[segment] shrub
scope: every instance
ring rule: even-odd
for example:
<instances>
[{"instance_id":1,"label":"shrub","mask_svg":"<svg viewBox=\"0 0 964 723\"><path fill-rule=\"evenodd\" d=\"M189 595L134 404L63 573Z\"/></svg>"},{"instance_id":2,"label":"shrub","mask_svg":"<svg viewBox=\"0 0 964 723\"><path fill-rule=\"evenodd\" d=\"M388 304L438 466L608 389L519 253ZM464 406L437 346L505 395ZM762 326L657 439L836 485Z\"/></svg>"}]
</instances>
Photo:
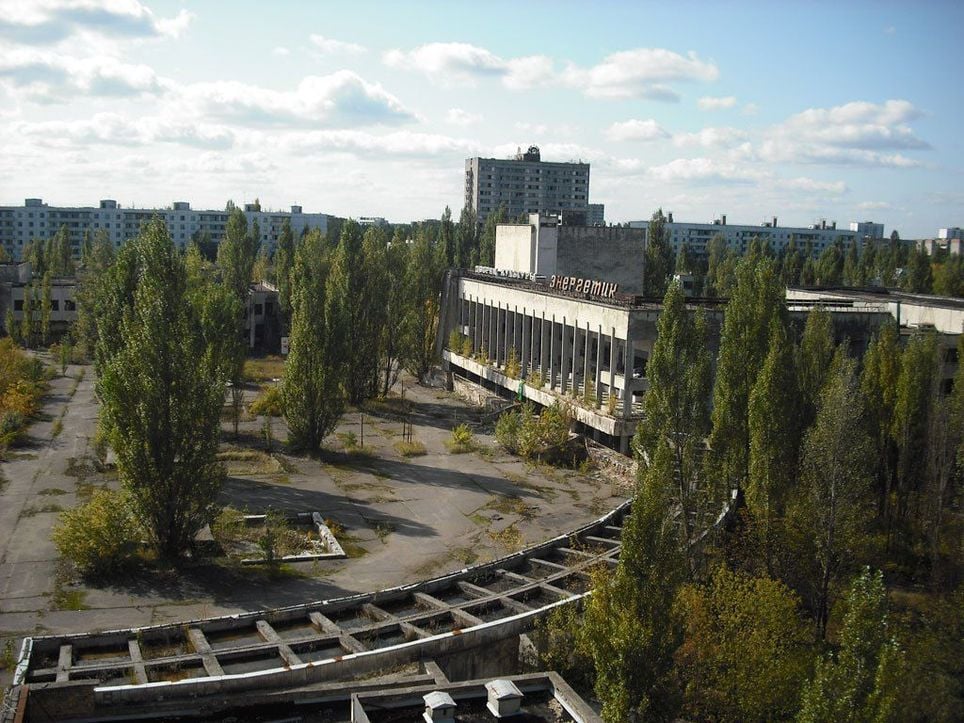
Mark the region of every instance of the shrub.
<instances>
[{"instance_id":1,"label":"shrub","mask_svg":"<svg viewBox=\"0 0 964 723\"><path fill-rule=\"evenodd\" d=\"M452 429L452 437L448 445L449 449L452 454L460 454L472 451L475 446L474 435L470 427L466 424L461 424Z\"/></svg>"},{"instance_id":2,"label":"shrub","mask_svg":"<svg viewBox=\"0 0 964 723\"><path fill-rule=\"evenodd\" d=\"M504 369L506 376L507 376L513 379L518 379L521 372L521 367L517 353L514 347L509 349Z\"/></svg>"},{"instance_id":3,"label":"shrub","mask_svg":"<svg viewBox=\"0 0 964 723\"><path fill-rule=\"evenodd\" d=\"M471 358L473 353L473 344L472 339L468 336L463 336L462 341L461 351L461 355L468 358Z\"/></svg>"},{"instance_id":4,"label":"shrub","mask_svg":"<svg viewBox=\"0 0 964 723\"><path fill-rule=\"evenodd\" d=\"M541 389L544 385L545 381L542 375L539 371L533 371L527 376L526 382L528 385L537 389Z\"/></svg>"},{"instance_id":5,"label":"shrub","mask_svg":"<svg viewBox=\"0 0 964 723\"><path fill-rule=\"evenodd\" d=\"M97 576L108 574L121 569L130 562L140 542L141 530L134 517L129 497L126 493L103 489L94 493L88 503L61 514L59 523L52 533L52 538L61 556L70 562L84 575Z\"/></svg>"},{"instance_id":6,"label":"shrub","mask_svg":"<svg viewBox=\"0 0 964 723\"><path fill-rule=\"evenodd\" d=\"M571 410L557 401L553 405L544 409L539 419L539 434L540 440L545 447L555 447L563 445L568 441L572 419Z\"/></svg>"},{"instance_id":7,"label":"shrub","mask_svg":"<svg viewBox=\"0 0 964 723\"><path fill-rule=\"evenodd\" d=\"M395 446L396 450L404 457L424 456L427 452L425 445L421 442L416 440L408 442L406 441L396 443Z\"/></svg>"},{"instance_id":8,"label":"shrub","mask_svg":"<svg viewBox=\"0 0 964 723\"><path fill-rule=\"evenodd\" d=\"M0 414L0 447L4 447L12 445L18 438L25 424L25 418L20 412L13 410L8 410Z\"/></svg>"},{"instance_id":9,"label":"shrub","mask_svg":"<svg viewBox=\"0 0 964 723\"><path fill-rule=\"evenodd\" d=\"M283 414L283 405L280 387L276 385L272 385L265 388L255 399L249 406L249 412L253 415L257 416L264 415L274 417L281 417Z\"/></svg>"},{"instance_id":10,"label":"shrub","mask_svg":"<svg viewBox=\"0 0 964 723\"><path fill-rule=\"evenodd\" d=\"M518 410L511 410L500 415L495 428L495 437L499 444L509 452L514 454L518 452L519 435L520 427L520 414Z\"/></svg>"},{"instance_id":11,"label":"shrub","mask_svg":"<svg viewBox=\"0 0 964 723\"><path fill-rule=\"evenodd\" d=\"M458 330L454 329L450 332L448 343L448 349L456 353L461 353L463 346L463 335Z\"/></svg>"}]
</instances>

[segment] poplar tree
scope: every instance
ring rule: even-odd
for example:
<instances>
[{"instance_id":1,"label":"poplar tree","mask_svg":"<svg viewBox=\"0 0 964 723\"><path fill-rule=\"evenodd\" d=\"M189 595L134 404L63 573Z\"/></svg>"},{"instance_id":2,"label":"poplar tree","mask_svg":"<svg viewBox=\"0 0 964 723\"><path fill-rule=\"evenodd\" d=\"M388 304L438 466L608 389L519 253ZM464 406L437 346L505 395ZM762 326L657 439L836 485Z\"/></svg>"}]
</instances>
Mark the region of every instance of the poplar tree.
<instances>
[{"instance_id":1,"label":"poplar tree","mask_svg":"<svg viewBox=\"0 0 964 723\"><path fill-rule=\"evenodd\" d=\"M333 308L344 317L342 325L345 334L346 392L349 403L358 404L376 393L379 367L378 347L382 326L385 322L383 238L380 229L371 226L362 237L361 229L355 221L350 220L343 226L341 239L333 257L328 283L328 298Z\"/></svg>"},{"instance_id":2,"label":"poplar tree","mask_svg":"<svg viewBox=\"0 0 964 723\"><path fill-rule=\"evenodd\" d=\"M295 251L294 239L290 223L290 219L286 217L283 222L274 258L275 270L275 279L278 290L279 306L282 313L284 326L287 330L290 323L292 311L291 294L291 273L294 261Z\"/></svg>"},{"instance_id":3,"label":"poplar tree","mask_svg":"<svg viewBox=\"0 0 964 723\"><path fill-rule=\"evenodd\" d=\"M629 515L623 528L621 553L615 571L600 570L594 575L593 593L587 604L584 620L585 640L594 662L596 673L595 692L603 704L602 715L606 721L620 722L631 720L671 720L675 712L672 672L673 656L682 637L678 622L672 614L675 597L686 576L678 526L672 518L667 492L674 485L670 451L668 445L661 445L657 456L641 474Z\"/></svg>"},{"instance_id":4,"label":"poplar tree","mask_svg":"<svg viewBox=\"0 0 964 723\"><path fill-rule=\"evenodd\" d=\"M379 346L380 376L381 381L380 394L386 397L397 380L401 368L400 357L404 351L404 325L395 322L406 317L406 279L408 264L409 247L404 238L397 231L384 253L385 276L384 303L385 322L382 327Z\"/></svg>"},{"instance_id":5,"label":"poplar tree","mask_svg":"<svg viewBox=\"0 0 964 723\"><path fill-rule=\"evenodd\" d=\"M102 372L96 386L106 430L117 457L121 481L130 493L136 509L159 553L166 558L178 558L192 543L197 532L213 518L224 472L216 457L218 447L225 378L201 335L198 311L187 296L185 269L163 222L155 217L127 247L126 259L134 267L136 283L129 298L123 286L117 286L117 304L123 307L116 342L102 358Z\"/></svg>"},{"instance_id":6,"label":"poplar tree","mask_svg":"<svg viewBox=\"0 0 964 723\"><path fill-rule=\"evenodd\" d=\"M404 350L402 357L404 367L420 381L424 381L435 360L435 339L438 322L441 273L439 254L432 244L425 229L420 226L408 255L405 280L406 312L404 319Z\"/></svg>"},{"instance_id":7,"label":"poplar tree","mask_svg":"<svg viewBox=\"0 0 964 723\"><path fill-rule=\"evenodd\" d=\"M644 421L639 425L636 440L639 451L645 454L645 462L656 458L660 446L667 445L671 459L673 487L668 493L670 499L680 507L684 540L690 540L693 524L700 525L701 512L705 511L707 491L700 480L701 451L709 428L709 411L708 407L711 379L711 361L707 346L706 322L702 310L692 313L688 311L680 284L674 280L667 290L657 325L657 336L647 366L648 389L643 401Z\"/></svg>"},{"instance_id":8,"label":"poplar tree","mask_svg":"<svg viewBox=\"0 0 964 723\"><path fill-rule=\"evenodd\" d=\"M40 333L42 345L46 346L49 340L52 305L52 287L51 272L48 270L44 275L42 281L40 305Z\"/></svg>"},{"instance_id":9,"label":"poplar tree","mask_svg":"<svg viewBox=\"0 0 964 723\"><path fill-rule=\"evenodd\" d=\"M768 339L772 321L784 317L784 289L775 273L774 261L748 254L737 264L736 285L725 309L713 396L712 427L710 442L713 473L719 484L727 489L744 487L749 474L750 440L749 417L749 398L764 363L769 346ZM719 489L721 497L726 491Z\"/></svg>"},{"instance_id":10,"label":"poplar tree","mask_svg":"<svg viewBox=\"0 0 964 723\"><path fill-rule=\"evenodd\" d=\"M876 481L878 512L882 515L888 515L894 486L898 451L893 433L897 399L897 392L900 375L901 353L898 328L894 322L887 322L879 331L872 341L863 359L861 378L861 395L866 406L868 430L874 443L875 455L874 473Z\"/></svg>"},{"instance_id":11,"label":"poplar tree","mask_svg":"<svg viewBox=\"0 0 964 723\"><path fill-rule=\"evenodd\" d=\"M865 285L866 281L860 261L860 256L856 239L852 239L850 243L844 260L843 271L843 276L845 281L848 285L860 287Z\"/></svg>"},{"instance_id":12,"label":"poplar tree","mask_svg":"<svg viewBox=\"0 0 964 723\"><path fill-rule=\"evenodd\" d=\"M495 212L490 212L486 219L480 240L480 248L479 252L478 263L484 266L493 266L495 257L496 226L508 222L508 213L505 205L501 204Z\"/></svg>"},{"instance_id":13,"label":"poplar tree","mask_svg":"<svg viewBox=\"0 0 964 723\"><path fill-rule=\"evenodd\" d=\"M302 241L297 249L292 277L292 323L289 344L289 351L282 382L282 397L285 417L289 428L289 442L294 448L311 453L316 452L321 442L335 427L344 409L343 384L344 380L343 333L340 315L327 298L327 279L329 264L325 250L325 242L318 230L312 230Z\"/></svg>"},{"instance_id":14,"label":"poplar tree","mask_svg":"<svg viewBox=\"0 0 964 723\"><path fill-rule=\"evenodd\" d=\"M785 326L777 317L771 321L769 336L769 349L759 376L752 388L749 403L750 459L749 480L746 491L746 500L755 520L759 521L763 538L764 556L768 571L772 573L772 553L776 534L775 527L783 513L788 495L796 479L800 435L797 384L793 346Z\"/></svg>"},{"instance_id":15,"label":"poplar tree","mask_svg":"<svg viewBox=\"0 0 964 723\"><path fill-rule=\"evenodd\" d=\"M256 251L252 237L248 233L247 219L240 209L234 208L229 214L225 229L224 237L218 247L217 256L217 264L220 269L223 282L232 290L243 304L246 302L251 274L256 255Z\"/></svg>"},{"instance_id":16,"label":"poplar tree","mask_svg":"<svg viewBox=\"0 0 964 723\"><path fill-rule=\"evenodd\" d=\"M897 709L903 675L906 668L904 652L893 634L888 618L887 597L882 574L865 569L851 584L847 597L847 611L840 634L840 651L818 660L813 679L803 689L801 706L796 719L799 723L878 721L897 720L909 711Z\"/></svg>"},{"instance_id":17,"label":"poplar tree","mask_svg":"<svg viewBox=\"0 0 964 723\"><path fill-rule=\"evenodd\" d=\"M440 222L440 236L439 241L445 254L445 262L444 266L448 268L454 265L456 254L456 240L455 225L452 221L452 213L450 208L446 206L442 214Z\"/></svg>"},{"instance_id":18,"label":"poplar tree","mask_svg":"<svg viewBox=\"0 0 964 723\"><path fill-rule=\"evenodd\" d=\"M453 264L456 268L473 268L478 261L479 253L479 233L477 217L474 211L468 207L463 207L455 232L455 252Z\"/></svg>"},{"instance_id":19,"label":"poplar tree","mask_svg":"<svg viewBox=\"0 0 964 723\"><path fill-rule=\"evenodd\" d=\"M808 314L800 345L798 369L799 373L799 389L801 397L801 431L806 430L813 422L820 393L830 368L834 353L833 322L830 312L816 305Z\"/></svg>"},{"instance_id":20,"label":"poplar tree","mask_svg":"<svg viewBox=\"0 0 964 723\"><path fill-rule=\"evenodd\" d=\"M836 353L830 374L820 396L816 421L805 437L802 447L800 485L791 513L792 523L804 548L796 557L801 565L812 564L805 571L819 636L824 638L835 587L855 559L857 547L865 536L870 517L868 506L873 458L873 446L864 426L863 411L854 361L847 356L846 349L843 345Z\"/></svg>"},{"instance_id":21,"label":"poplar tree","mask_svg":"<svg viewBox=\"0 0 964 723\"><path fill-rule=\"evenodd\" d=\"M660 207L652 216L647 231L644 267L643 294L648 297L662 297L665 293L669 277L672 272L672 251L666 229L666 219Z\"/></svg>"},{"instance_id":22,"label":"poplar tree","mask_svg":"<svg viewBox=\"0 0 964 723\"><path fill-rule=\"evenodd\" d=\"M916 246L910 253L905 273L901 281L901 287L907 292L928 294L932 292L933 280L930 257L927 251L921 246Z\"/></svg>"},{"instance_id":23,"label":"poplar tree","mask_svg":"<svg viewBox=\"0 0 964 723\"><path fill-rule=\"evenodd\" d=\"M31 348L34 340L34 301L35 291L32 284L28 284L24 289L24 294L22 316L20 328L20 338L25 347Z\"/></svg>"}]
</instances>

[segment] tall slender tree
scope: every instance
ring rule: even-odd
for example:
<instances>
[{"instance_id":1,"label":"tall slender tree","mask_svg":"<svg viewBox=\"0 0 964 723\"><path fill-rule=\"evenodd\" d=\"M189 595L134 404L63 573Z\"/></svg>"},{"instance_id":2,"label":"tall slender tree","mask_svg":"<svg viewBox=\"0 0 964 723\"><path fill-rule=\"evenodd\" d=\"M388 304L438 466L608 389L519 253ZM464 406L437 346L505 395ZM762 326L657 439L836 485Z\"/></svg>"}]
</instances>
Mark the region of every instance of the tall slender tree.
<instances>
[{"instance_id":1,"label":"tall slender tree","mask_svg":"<svg viewBox=\"0 0 964 723\"><path fill-rule=\"evenodd\" d=\"M735 288L725 309L713 396L712 429L710 440L713 474L718 481L720 495L726 494L724 488L745 487L749 472L750 445L749 406L750 394L762 368L769 348L768 338L773 320L784 315L784 288L776 275L773 260L747 254L737 266Z\"/></svg>"},{"instance_id":2,"label":"tall slender tree","mask_svg":"<svg viewBox=\"0 0 964 723\"><path fill-rule=\"evenodd\" d=\"M897 400L897 392L900 375L901 352L899 344L899 333L895 323L887 323L882 327L869 346L863 360L861 376L861 395L866 406L868 430L874 443L874 469L878 514L888 516L894 487L898 452L893 432Z\"/></svg>"},{"instance_id":3,"label":"tall slender tree","mask_svg":"<svg viewBox=\"0 0 964 723\"><path fill-rule=\"evenodd\" d=\"M278 290L279 305L286 330L290 322L292 312L291 289L291 272L293 267L295 255L295 248L294 239L290 223L290 219L286 217L283 222L275 254L275 279Z\"/></svg>"},{"instance_id":4,"label":"tall slender tree","mask_svg":"<svg viewBox=\"0 0 964 723\"><path fill-rule=\"evenodd\" d=\"M384 253L385 271L384 312L387 323L383 323L379 348L380 372L381 383L380 394L386 397L397 380L401 367L400 357L404 352L405 331L404 324L395 323L391 320L404 319L407 307L407 289L406 284L408 264L409 247L403 236L397 231Z\"/></svg>"},{"instance_id":5,"label":"tall slender tree","mask_svg":"<svg viewBox=\"0 0 964 723\"><path fill-rule=\"evenodd\" d=\"M329 267L325 240L317 230L312 230L302 241L297 249L292 277L293 314L288 356L282 383L282 396L285 416L289 429L289 441L295 448L312 453L317 451L322 440L334 429L344 410L344 332L341 313L327 298L327 279Z\"/></svg>"},{"instance_id":6,"label":"tall slender tree","mask_svg":"<svg viewBox=\"0 0 964 723\"><path fill-rule=\"evenodd\" d=\"M123 308L117 343L103 360L103 372L96 385L107 432L117 456L120 475L153 542L163 557L178 558L192 543L198 530L213 519L224 472L216 457L225 379L199 332L198 312L186 294L186 271L163 222L155 217L130 244L129 258L137 270L133 297L116 299Z\"/></svg>"},{"instance_id":7,"label":"tall slender tree","mask_svg":"<svg viewBox=\"0 0 964 723\"><path fill-rule=\"evenodd\" d=\"M672 270L672 264L673 260L672 251L666 228L666 218L660 207L652 216L647 230L644 266L643 291L644 295L650 297L662 297L665 293Z\"/></svg>"},{"instance_id":8,"label":"tall slender tree","mask_svg":"<svg viewBox=\"0 0 964 723\"><path fill-rule=\"evenodd\" d=\"M52 282L51 273L48 269L42 280L40 304L40 333L41 343L45 346L49 343L52 306Z\"/></svg>"},{"instance_id":9,"label":"tall slender tree","mask_svg":"<svg viewBox=\"0 0 964 723\"><path fill-rule=\"evenodd\" d=\"M405 284L406 292L406 311L404 319L404 352L402 356L404 367L422 382L435 361L435 336L438 323L441 276L440 255L430 240L427 230L420 227L408 255Z\"/></svg>"},{"instance_id":10,"label":"tall slender tree","mask_svg":"<svg viewBox=\"0 0 964 723\"><path fill-rule=\"evenodd\" d=\"M813 424L820 393L830 368L834 353L833 321L830 312L816 305L808 314L801 342L798 365L799 379L798 387L801 397L801 432Z\"/></svg>"}]
</instances>

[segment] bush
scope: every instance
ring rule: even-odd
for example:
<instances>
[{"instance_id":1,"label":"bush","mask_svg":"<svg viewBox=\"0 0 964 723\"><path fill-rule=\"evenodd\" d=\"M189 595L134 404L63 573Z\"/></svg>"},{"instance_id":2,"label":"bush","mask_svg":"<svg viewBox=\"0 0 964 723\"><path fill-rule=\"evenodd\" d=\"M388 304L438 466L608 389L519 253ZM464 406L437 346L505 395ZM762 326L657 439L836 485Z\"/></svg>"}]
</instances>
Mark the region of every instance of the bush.
<instances>
[{"instance_id":1,"label":"bush","mask_svg":"<svg viewBox=\"0 0 964 723\"><path fill-rule=\"evenodd\" d=\"M452 437L448 445L449 451L453 454L460 454L472 451L475 446L474 435L470 427L466 424L461 424L452 429Z\"/></svg>"},{"instance_id":2,"label":"bush","mask_svg":"<svg viewBox=\"0 0 964 723\"><path fill-rule=\"evenodd\" d=\"M463 335L458 330L454 329L450 332L448 343L448 349L456 353L461 353L463 346Z\"/></svg>"},{"instance_id":3,"label":"bush","mask_svg":"<svg viewBox=\"0 0 964 723\"><path fill-rule=\"evenodd\" d=\"M18 438L25 424L25 418L20 412L13 410L8 410L0 414L0 447L6 447L12 445Z\"/></svg>"},{"instance_id":4,"label":"bush","mask_svg":"<svg viewBox=\"0 0 964 723\"><path fill-rule=\"evenodd\" d=\"M396 450L404 457L424 456L427 452L425 445L419 441L410 441L412 442L403 441L395 444Z\"/></svg>"},{"instance_id":5,"label":"bush","mask_svg":"<svg viewBox=\"0 0 964 723\"><path fill-rule=\"evenodd\" d=\"M518 448L520 425L520 414L518 410L511 410L500 415L495 428L495 437L499 444L509 452L514 454L518 452Z\"/></svg>"},{"instance_id":6,"label":"bush","mask_svg":"<svg viewBox=\"0 0 964 723\"><path fill-rule=\"evenodd\" d=\"M471 358L473 353L473 344L472 339L468 336L463 336L462 341L461 351L461 355L467 358Z\"/></svg>"},{"instance_id":7,"label":"bush","mask_svg":"<svg viewBox=\"0 0 964 723\"><path fill-rule=\"evenodd\" d=\"M504 369L505 375L513 379L518 379L521 372L520 362L515 348L509 348Z\"/></svg>"},{"instance_id":8,"label":"bush","mask_svg":"<svg viewBox=\"0 0 964 723\"><path fill-rule=\"evenodd\" d=\"M121 569L131 561L140 543L141 529L133 514L129 496L125 493L102 489L95 492L88 503L61 514L59 523L52 533L52 538L61 556L70 562L84 575L101 576Z\"/></svg>"},{"instance_id":9,"label":"bush","mask_svg":"<svg viewBox=\"0 0 964 723\"><path fill-rule=\"evenodd\" d=\"M283 405L280 387L276 385L272 385L265 388L255 399L249 406L249 412L253 415L257 416L264 415L274 417L279 417L283 416Z\"/></svg>"}]
</instances>

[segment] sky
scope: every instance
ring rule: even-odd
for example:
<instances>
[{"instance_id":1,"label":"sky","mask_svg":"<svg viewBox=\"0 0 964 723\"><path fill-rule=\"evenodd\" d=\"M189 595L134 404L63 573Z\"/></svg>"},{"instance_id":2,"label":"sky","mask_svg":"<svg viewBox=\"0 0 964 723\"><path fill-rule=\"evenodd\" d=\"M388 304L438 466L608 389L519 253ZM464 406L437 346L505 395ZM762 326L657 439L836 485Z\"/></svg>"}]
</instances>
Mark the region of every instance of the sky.
<instances>
[{"instance_id":1,"label":"sky","mask_svg":"<svg viewBox=\"0 0 964 723\"><path fill-rule=\"evenodd\" d=\"M781 225L874 220L908 238L935 236L939 227L964 226L964 67L959 54L964 2L911 2L578 2L556 1L334 2L203 2L116 0L0 0L0 205L20 205L25 197L40 197L52 205L94 205L104 197L126 206L155 207L186 199L196 208L222 208L228 199L282 210L293 204L340 216L381 216L400 222L439 216L446 205L457 217L463 203L464 161L471 156L507 157L533 144L540 146L543 160L591 162L590 201L605 203L607 222L647 219L658 206L680 221L708 222L726 213L729 223L760 223L777 215Z\"/></svg>"}]
</instances>

